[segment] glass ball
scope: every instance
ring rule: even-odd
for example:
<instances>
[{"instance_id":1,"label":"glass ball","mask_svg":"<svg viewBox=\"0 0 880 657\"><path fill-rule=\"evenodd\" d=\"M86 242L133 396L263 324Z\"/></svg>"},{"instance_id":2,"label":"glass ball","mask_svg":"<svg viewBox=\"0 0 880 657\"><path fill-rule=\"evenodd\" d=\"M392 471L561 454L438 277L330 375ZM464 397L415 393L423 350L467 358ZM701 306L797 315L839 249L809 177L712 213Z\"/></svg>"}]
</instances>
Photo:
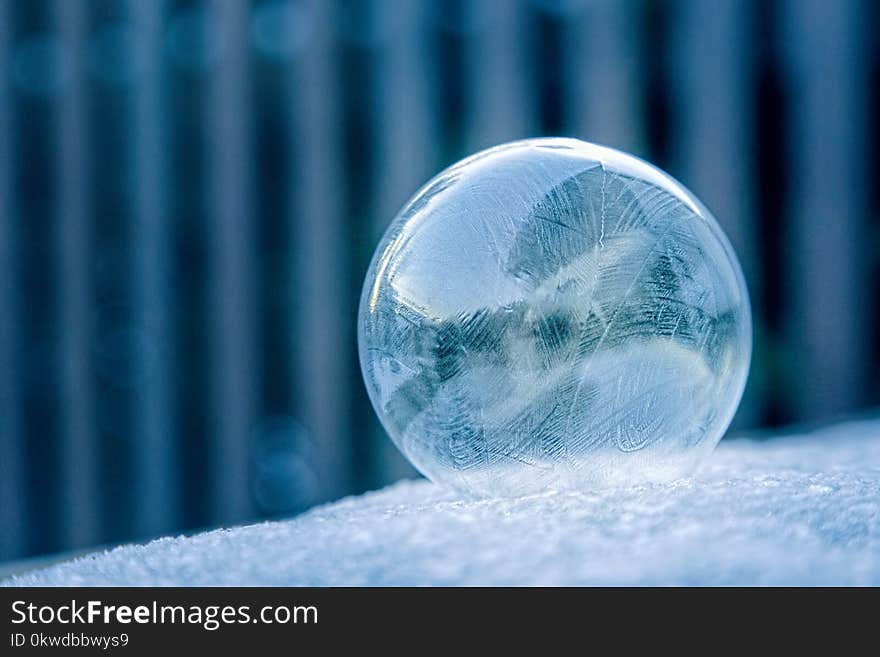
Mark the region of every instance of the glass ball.
<instances>
[{"instance_id":1,"label":"glass ball","mask_svg":"<svg viewBox=\"0 0 880 657\"><path fill-rule=\"evenodd\" d=\"M671 480L687 475L717 444L733 417L744 388L751 355L751 323L747 289L734 252L714 217L689 191L665 173L630 154L572 139L547 138L514 142L483 151L448 168L425 185L401 210L381 240L365 278L358 319L360 362L371 401L388 435L417 469L432 480L478 496L509 496Z\"/></svg>"}]
</instances>

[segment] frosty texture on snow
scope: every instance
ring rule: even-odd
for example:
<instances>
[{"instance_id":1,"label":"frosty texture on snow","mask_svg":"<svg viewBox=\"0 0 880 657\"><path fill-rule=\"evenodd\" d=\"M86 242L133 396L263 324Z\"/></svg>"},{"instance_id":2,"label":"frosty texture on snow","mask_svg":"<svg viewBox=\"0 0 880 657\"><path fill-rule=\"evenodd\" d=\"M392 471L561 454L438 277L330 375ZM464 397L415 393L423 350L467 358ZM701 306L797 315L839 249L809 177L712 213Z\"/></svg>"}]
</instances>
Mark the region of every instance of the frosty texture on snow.
<instances>
[{"instance_id":1,"label":"frosty texture on snow","mask_svg":"<svg viewBox=\"0 0 880 657\"><path fill-rule=\"evenodd\" d=\"M719 441L736 410L748 367L751 345L748 299L738 263L714 218L687 190L657 169L624 153L569 139L542 139L507 144L478 154L437 175L405 206L380 243L366 278L358 320L361 363L370 397L388 433L413 464L430 478L479 495L513 495L550 490L585 490L608 484L668 480L684 474Z\"/></svg>"},{"instance_id":2,"label":"frosty texture on snow","mask_svg":"<svg viewBox=\"0 0 880 657\"><path fill-rule=\"evenodd\" d=\"M7 581L16 585L271 585L516 584L537 585L604 584L880 584L880 422L843 425L812 436L779 439L764 443L743 440L723 442L696 477L671 483L599 491L547 494L516 499L463 500L427 481L401 483L384 490L322 507L289 521L215 531L188 538L167 538L142 546L127 546Z\"/></svg>"}]
</instances>

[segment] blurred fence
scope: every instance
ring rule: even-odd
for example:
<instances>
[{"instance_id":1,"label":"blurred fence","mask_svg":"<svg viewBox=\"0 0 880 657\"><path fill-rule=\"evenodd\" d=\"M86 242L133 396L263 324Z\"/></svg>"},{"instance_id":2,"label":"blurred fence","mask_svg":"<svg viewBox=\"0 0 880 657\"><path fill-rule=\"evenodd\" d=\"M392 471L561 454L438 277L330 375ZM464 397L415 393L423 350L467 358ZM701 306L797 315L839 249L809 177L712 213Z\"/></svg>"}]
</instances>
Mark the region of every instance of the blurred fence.
<instances>
[{"instance_id":1,"label":"blurred fence","mask_svg":"<svg viewBox=\"0 0 880 657\"><path fill-rule=\"evenodd\" d=\"M412 473L381 432L365 397L357 364L354 325L362 274L383 228L406 198L432 174L468 153L509 139L559 133L630 150L670 170L708 204L731 237L746 272L755 313L756 348L752 374L737 428L825 419L878 402L878 145L878 5L868 2L704 0L665 2L479 0L340 2L319 1L1 0L0 19L0 560L296 511Z\"/></svg>"}]
</instances>

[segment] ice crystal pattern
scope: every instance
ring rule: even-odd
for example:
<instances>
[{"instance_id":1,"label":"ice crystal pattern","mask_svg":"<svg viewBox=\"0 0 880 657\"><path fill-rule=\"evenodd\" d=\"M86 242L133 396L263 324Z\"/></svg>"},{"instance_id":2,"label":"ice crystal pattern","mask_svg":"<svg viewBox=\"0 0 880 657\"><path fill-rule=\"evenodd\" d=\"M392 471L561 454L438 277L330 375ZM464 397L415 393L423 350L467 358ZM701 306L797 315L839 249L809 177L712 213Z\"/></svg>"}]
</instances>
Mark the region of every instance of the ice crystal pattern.
<instances>
[{"instance_id":1,"label":"ice crystal pattern","mask_svg":"<svg viewBox=\"0 0 880 657\"><path fill-rule=\"evenodd\" d=\"M751 351L750 311L743 276L729 243L709 211L679 183L651 165L625 153L571 139L539 139L512 143L486 150L445 170L423 187L392 222L377 249L365 281L358 321L360 360L369 395L386 431L415 467L431 479L475 495L506 496L673 479L685 475L717 444L732 419L744 387Z\"/></svg>"}]
</instances>

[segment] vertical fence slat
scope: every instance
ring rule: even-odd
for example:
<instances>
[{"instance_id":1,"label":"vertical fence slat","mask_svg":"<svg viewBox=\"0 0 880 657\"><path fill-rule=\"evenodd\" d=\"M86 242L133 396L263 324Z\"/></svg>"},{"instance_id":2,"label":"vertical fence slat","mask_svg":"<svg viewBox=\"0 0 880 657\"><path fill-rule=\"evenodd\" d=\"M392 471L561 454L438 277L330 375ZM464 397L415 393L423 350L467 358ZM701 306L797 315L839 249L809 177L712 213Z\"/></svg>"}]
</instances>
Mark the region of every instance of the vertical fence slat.
<instances>
[{"instance_id":1,"label":"vertical fence slat","mask_svg":"<svg viewBox=\"0 0 880 657\"><path fill-rule=\"evenodd\" d=\"M145 1L128 0L130 20L137 39L135 46L139 73L134 91L133 110L134 213L133 234L135 323L145 335L147 348L140 353L138 366L143 381L135 414L134 498L136 506L136 530L140 536L150 536L178 527L180 520L175 502L178 495L176 450L169 405L170 383L169 362L171 347L169 326L170 242L164 203L162 105L161 97L162 51L162 20L165 9L164 0Z\"/></svg>"},{"instance_id":2,"label":"vertical fence slat","mask_svg":"<svg viewBox=\"0 0 880 657\"><path fill-rule=\"evenodd\" d=\"M426 50L428 13L426 3L397 3L392 0L377 0L376 5L379 39L379 62L377 99L376 128L377 141L375 152L378 175L376 234L380 236L396 212L411 194L434 173L436 128L432 94L430 56Z\"/></svg>"},{"instance_id":3,"label":"vertical fence slat","mask_svg":"<svg viewBox=\"0 0 880 657\"><path fill-rule=\"evenodd\" d=\"M0 501L0 560L11 559L23 555L25 548L25 518L23 513L24 467L17 386L19 362L16 333L16 314L11 310L17 306L15 256L17 241L16 219L11 194L11 152L9 136L11 126L9 100L11 92L8 74L0 78L0 181ZM0 70L8 71L12 58L11 14L8 3L1 3L0 8Z\"/></svg>"},{"instance_id":4,"label":"vertical fence slat","mask_svg":"<svg viewBox=\"0 0 880 657\"><path fill-rule=\"evenodd\" d=\"M339 100L333 77L334 32L330 4L319 0L310 0L304 7L308 24L307 47L296 59L291 91L295 140L299 153L297 169L294 173L298 195L292 205L292 238L299 243L291 288L298 292L296 319L299 339L295 349L299 385L294 386L301 418L313 441L318 489L312 493L320 500L341 496L349 489L351 441L359 438L351 435L350 412L347 396L347 360L355 357L353 319L353 308L347 302L347 278L352 275L345 259L348 238L340 201L339 186L346 175L342 168Z\"/></svg>"},{"instance_id":5,"label":"vertical fence slat","mask_svg":"<svg viewBox=\"0 0 880 657\"><path fill-rule=\"evenodd\" d=\"M218 435L212 423L224 420L223 408L211 408L216 392L215 378L221 373L212 369L212 359L219 330L212 312L211 285L219 283L212 274L210 262L218 240L212 197L212 168L217 159L210 145L217 122L210 110L220 111L211 94L210 77L219 64L220 38L207 6L168 0L169 16L163 27L163 131L168 135L163 145L165 200L173 262L170 273L170 306L173 310L169 315L172 355L169 361L174 441L180 459L178 509L185 526L203 526L208 523L213 501L210 483L214 461L209 451L218 445Z\"/></svg>"},{"instance_id":6,"label":"vertical fence slat","mask_svg":"<svg viewBox=\"0 0 880 657\"><path fill-rule=\"evenodd\" d=\"M436 171L436 135L435 116L429 81L432 74L429 57L426 51L428 12L427 3L398 3L391 0L376 0L374 6L379 51L376 94L377 104L374 151L374 161L377 171L375 197L374 244L405 201ZM387 481L411 474L413 470L383 433L374 439L378 465L382 480Z\"/></svg>"},{"instance_id":7,"label":"vertical fence slat","mask_svg":"<svg viewBox=\"0 0 880 657\"><path fill-rule=\"evenodd\" d=\"M531 78L532 64L533 33L529 28L527 3L523 0L500 2L493 0L469 0L466 10L476 33L467 54L466 106L470 111L464 126L466 150L470 153L511 140L536 136L539 124L537 103Z\"/></svg>"},{"instance_id":8,"label":"vertical fence slat","mask_svg":"<svg viewBox=\"0 0 880 657\"><path fill-rule=\"evenodd\" d=\"M751 179L755 122L753 98L751 48L749 43L751 18L748 8L736 0L707 0L703 2L679 2L673 9L670 40L671 60L672 111L674 118L673 172L713 211L731 241L743 269L753 299L760 298L757 243L758 231L755 222L754 192ZM757 417L755 390L752 386L737 414L736 426L751 426Z\"/></svg>"},{"instance_id":9,"label":"vertical fence slat","mask_svg":"<svg viewBox=\"0 0 880 657\"><path fill-rule=\"evenodd\" d=\"M578 6L565 30L564 63L564 76L568 92L565 97L567 121L576 137L642 155L645 151L644 118L641 99L643 76L640 47L642 42L642 2L617 2L613 0L598 0Z\"/></svg>"},{"instance_id":10,"label":"vertical fence slat","mask_svg":"<svg viewBox=\"0 0 880 657\"><path fill-rule=\"evenodd\" d=\"M789 362L798 364L790 379L796 418L812 420L854 410L865 397L868 375L866 309L869 269L864 245L867 178L866 142L868 71L864 54L867 24L864 3L852 0L829 3L818 0L790 0L783 5L782 20L791 114L790 183L787 288L792 296L788 312Z\"/></svg>"},{"instance_id":11,"label":"vertical fence slat","mask_svg":"<svg viewBox=\"0 0 880 657\"><path fill-rule=\"evenodd\" d=\"M57 125L59 150L58 159L59 202L57 208L59 271L61 390L61 480L60 484L62 533L66 547L79 547L97 541L100 524L96 443L95 439L91 371L93 339L90 275L92 267L90 218L88 201L89 173L85 107L87 88L85 77L87 30L86 4L55 0L54 8L58 25L63 61L58 63L69 76L60 100Z\"/></svg>"},{"instance_id":12,"label":"vertical fence slat","mask_svg":"<svg viewBox=\"0 0 880 657\"><path fill-rule=\"evenodd\" d=\"M253 296L254 256L250 219L252 186L249 136L248 55L248 14L245 0L220 0L212 5L211 28L219 39L220 63L212 73L208 110L211 181L209 185L210 295L212 383L214 389L212 434L209 446L211 463L209 505L212 521L234 522L249 517L253 512L251 481L250 435L254 422L256 380L253 353L255 342Z\"/></svg>"},{"instance_id":13,"label":"vertical fence slat","mask_svg":"<svg viewBox=\"0 0 880 657\"><path fill-rule=\"evenodd\" d=\"M9 97L12 104L11 127L14 215L18 238L16 251L17 291L13 312L19 326L16 334L21 362L18 381L21 445L25 455L25 491L22 500L29 525L27 549L32 553L55 551L61 544L61 502L59 491L61 476L60 364L58 356L58 266L56 219L57 191L57 130L53 129L57 118L58 96L63 90L64 78L58 68L64 61L57 38L50 2L10 3L15 46L12 76L16 91ZM27 68L32 62L38 67L35 76Z\"/></svg>"}]
</instances>

